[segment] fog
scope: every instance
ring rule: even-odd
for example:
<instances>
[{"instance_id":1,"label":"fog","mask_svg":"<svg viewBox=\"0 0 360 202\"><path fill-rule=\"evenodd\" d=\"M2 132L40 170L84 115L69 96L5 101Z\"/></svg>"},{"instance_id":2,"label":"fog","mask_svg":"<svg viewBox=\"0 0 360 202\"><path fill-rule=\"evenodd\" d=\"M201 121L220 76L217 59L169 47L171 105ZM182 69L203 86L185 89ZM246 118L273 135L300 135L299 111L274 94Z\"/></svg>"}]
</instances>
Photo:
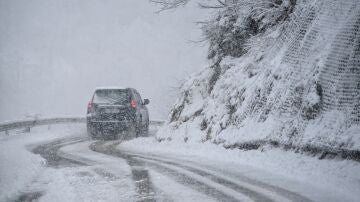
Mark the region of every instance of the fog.
<instances>
[{"instance_id":1,"label":"fog","mask_svg":"<svg viewBox=\"0 0 360 202\"><path fill-rule=\"evenodd\" d=\"M63 0L59 1L37 0L0 0L0 121L18 119L30 115L53 116L66 115L85 116L86 106L96 86L126 86L138 88L143 97L151 100L149 107L151 119L164 119L175 99L176 88L184 77L197 71L206 65L206 48L205 44L189 42L201 39L200 31L194 22L204 19L205 14L194 5L190 5L177 10L164 12L157 14L159 7L144 0L140 1L128 0Z\"/></svg>"}]
</instances>

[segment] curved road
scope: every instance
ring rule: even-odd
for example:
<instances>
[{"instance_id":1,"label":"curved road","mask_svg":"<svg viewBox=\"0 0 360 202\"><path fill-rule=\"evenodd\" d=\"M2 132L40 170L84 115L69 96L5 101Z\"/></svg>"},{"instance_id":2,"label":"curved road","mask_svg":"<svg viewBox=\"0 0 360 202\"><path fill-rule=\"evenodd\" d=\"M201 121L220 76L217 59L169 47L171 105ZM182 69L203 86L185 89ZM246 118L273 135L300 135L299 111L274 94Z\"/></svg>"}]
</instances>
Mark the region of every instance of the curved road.
<instances>
[{"instance_id":1,"label":"curved road","mask_svg":"<svg viewBox=\"0 0 360 202\"><path fill-rule=\"evenodd\" d=\"M310 199L302 195L249 177L237 170L229 170L225 171L213 166L190 161L179 160L166 156L157 156L148 154L134 153L119 150L117 147L123 140L111 141L93 141L83 137L72 137L58 140L37 146L31 151L40 155L47 160L47 166L57 169L84 167L92 170L76 171L78 176L91 177L93 185L100 184L106 186L110 185L115 190L123 190L129 189L127 198L120 199L120 201L183 201L178 195L171 195L175 192L182 194L192 192L191 197L182 199L197 201L257 201L261 202L268 201L311 201ZM44 192L38 191L25 193L14 201L32 201L41 198Z\"/></svg>"}]
</instances>

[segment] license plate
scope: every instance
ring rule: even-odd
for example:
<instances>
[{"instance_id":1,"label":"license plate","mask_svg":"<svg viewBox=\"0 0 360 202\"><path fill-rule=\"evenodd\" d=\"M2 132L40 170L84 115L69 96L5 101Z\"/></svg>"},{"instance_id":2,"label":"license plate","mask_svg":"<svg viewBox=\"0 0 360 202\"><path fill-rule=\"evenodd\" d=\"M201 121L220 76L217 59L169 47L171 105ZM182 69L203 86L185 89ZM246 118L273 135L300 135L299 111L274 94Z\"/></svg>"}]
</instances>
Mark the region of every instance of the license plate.
<instances>
[{"instance_id":1,"label":"license plate","mask_svg":"<svg viewBox=\"0 0 360 202\"><path fill-rule=\"evenodd\" d=\"M104 112L107 113L118 113L121 111L118 109L104 109Z\"/></svg>"}]
</instances>

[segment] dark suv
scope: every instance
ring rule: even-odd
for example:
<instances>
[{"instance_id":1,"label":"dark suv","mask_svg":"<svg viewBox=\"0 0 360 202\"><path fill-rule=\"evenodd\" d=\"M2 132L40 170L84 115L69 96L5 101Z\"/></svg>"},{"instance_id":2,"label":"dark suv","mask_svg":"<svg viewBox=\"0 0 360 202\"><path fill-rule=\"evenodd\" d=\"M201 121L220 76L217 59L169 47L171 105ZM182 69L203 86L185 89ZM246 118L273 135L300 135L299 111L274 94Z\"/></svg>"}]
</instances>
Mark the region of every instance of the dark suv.
<instances>
[{"instance_id":1,"label":"dark suv","mask_svg":"<svg viewBox=\"0 0 360 202\"><path fill-rule=\"evenodd\" d=\"M97 88L91 100L88 104L87 111L87 128L89 136L93 138L100 136L104 138L111 137L118 138L122 134L126 137L130 138L133 137L137 137L140 135L147 135L149 126L149 114L146 105L150 103L148 99L142 100L140 94L135 89L131 88L103 87L105 88Z\"/></svg>"}]
</instances>

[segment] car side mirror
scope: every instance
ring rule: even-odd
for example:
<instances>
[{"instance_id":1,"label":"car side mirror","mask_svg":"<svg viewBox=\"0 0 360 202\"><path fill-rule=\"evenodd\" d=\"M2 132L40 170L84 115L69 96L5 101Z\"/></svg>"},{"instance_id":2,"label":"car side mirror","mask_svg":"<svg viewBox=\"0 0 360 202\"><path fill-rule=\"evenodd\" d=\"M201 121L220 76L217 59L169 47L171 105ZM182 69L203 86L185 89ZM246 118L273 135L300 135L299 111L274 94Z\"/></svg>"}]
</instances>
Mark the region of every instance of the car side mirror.
<instances>
[{"instance_id":1,"label":"car side mirror","mask_svg":"<svg viewBox=\"0 0 360 202\"><path fill-rule=\"evenodd\" d=\"M144 99L144 100L143 104L146 105L150 103L150 100L148 99Z\"/></svg>"}]
</instances>

